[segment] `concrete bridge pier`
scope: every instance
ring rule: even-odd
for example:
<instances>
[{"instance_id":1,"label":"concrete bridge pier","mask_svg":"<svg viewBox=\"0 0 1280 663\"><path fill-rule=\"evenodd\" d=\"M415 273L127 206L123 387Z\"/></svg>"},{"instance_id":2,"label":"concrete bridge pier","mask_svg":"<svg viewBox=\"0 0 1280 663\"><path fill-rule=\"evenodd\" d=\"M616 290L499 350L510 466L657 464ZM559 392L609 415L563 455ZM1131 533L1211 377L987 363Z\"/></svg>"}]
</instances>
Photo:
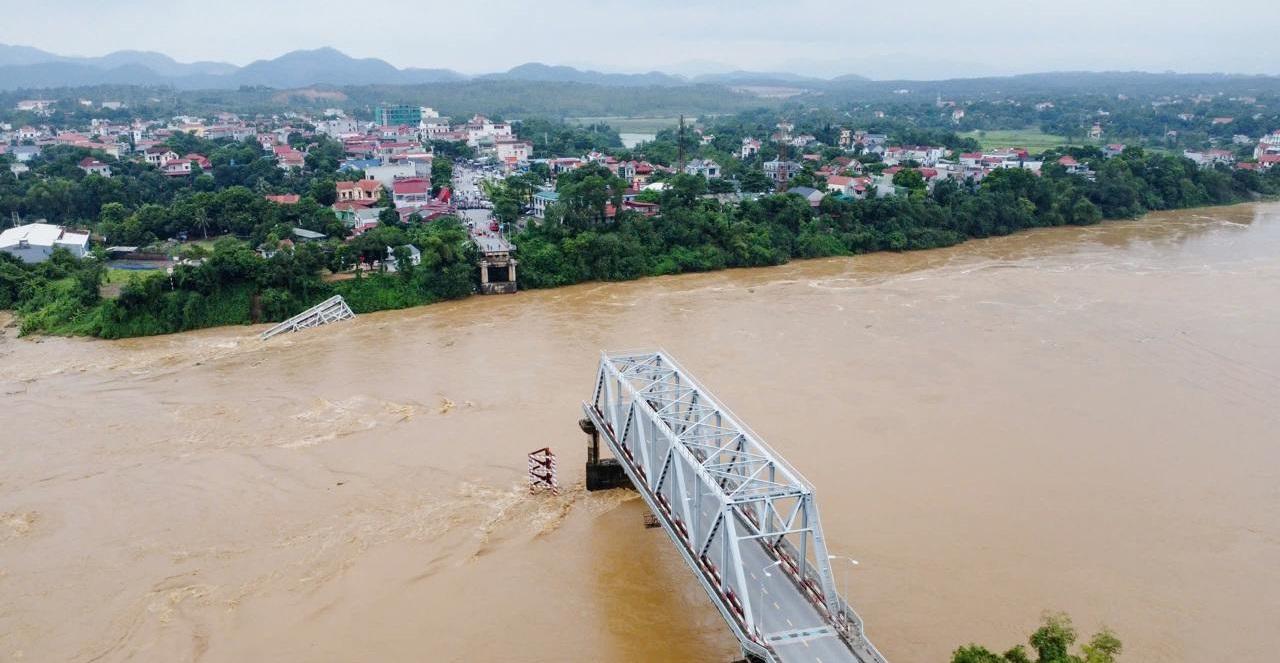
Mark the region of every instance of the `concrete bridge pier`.
<instances>
[{"instance_id":1,"label":"concrete bridge pier","mask_svg":"<svg viewBox=\"0 0 1280 663\"><path fill-rule=\"evenodd\" d=\"M579 419L579 426L589 437L587 448L586 475L586 487L588 491L606 490L616 488L634 488L618 460L613 458L600 459L599 433L591 419Z\"/></svg>"}]
</instances>

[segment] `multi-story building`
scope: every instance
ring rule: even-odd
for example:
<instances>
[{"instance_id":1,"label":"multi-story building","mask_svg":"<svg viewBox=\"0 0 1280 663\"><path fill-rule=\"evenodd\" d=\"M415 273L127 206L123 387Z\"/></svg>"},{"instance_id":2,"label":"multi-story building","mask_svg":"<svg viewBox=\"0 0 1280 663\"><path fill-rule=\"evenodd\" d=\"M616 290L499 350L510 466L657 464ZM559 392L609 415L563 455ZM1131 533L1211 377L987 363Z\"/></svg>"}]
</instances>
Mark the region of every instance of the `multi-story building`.
<instances>
[{"instance_id":1,"label":"multi-story building","mask_svg":"<svg viewBox=\"0 0 1280 663\"><path fill-rule=\"evenodd\" d=\"M376 107L374 113L374 122L381 126L398 126L402 125L416 127L422 122L422 107L403 104L381 104Z\"/></svg>"}]
</instances>

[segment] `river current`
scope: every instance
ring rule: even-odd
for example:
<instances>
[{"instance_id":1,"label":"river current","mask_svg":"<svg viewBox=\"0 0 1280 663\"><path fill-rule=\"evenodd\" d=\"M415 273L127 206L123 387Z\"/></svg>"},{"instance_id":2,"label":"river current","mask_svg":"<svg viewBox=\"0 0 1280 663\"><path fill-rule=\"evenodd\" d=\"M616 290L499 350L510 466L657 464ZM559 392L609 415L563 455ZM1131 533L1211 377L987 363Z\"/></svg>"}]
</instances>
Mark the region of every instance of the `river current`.
<instances>
[{"instance_id":1,"label":"river current","mask_svg":"<svg viewBox=\"0 0 1280 663\"><path fill-rule=\"evenodd\" d=\"M602 349L666 348L815 484L830 551L861 561L836 570L879 648L895 663L946 661L954 647L976 640L1000 651L1025 639L1044 610L1067 610L1085 635L1106 623L1125 641L1125 662L1274 661L1280 634L1280 204L1163 213L1094 227L1041 230L934 251L806 261L783 266L526 292L381 313L260 343L254 327L121 341L0 336L0 661L730 661L738 654L727 629L662 532L642 527L643 503L624 491L587 494L581 488L586 440L576 425ZM524 485L526 452L549 445L559 454L562 495L530 497Z\"/></svg>"}]
</instances>

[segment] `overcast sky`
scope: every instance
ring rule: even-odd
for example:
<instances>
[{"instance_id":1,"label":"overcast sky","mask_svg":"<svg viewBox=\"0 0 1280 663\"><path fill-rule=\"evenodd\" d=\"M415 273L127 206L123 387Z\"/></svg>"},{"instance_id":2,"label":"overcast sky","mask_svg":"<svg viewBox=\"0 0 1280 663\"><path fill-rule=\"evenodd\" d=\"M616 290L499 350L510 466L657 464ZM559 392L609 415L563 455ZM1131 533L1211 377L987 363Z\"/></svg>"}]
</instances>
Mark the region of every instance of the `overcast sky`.
<instances>
[{"instance_id":1,"label":"overcast sky","mask_svg":"<svg viewBox=\"0 0 1280 663\"><path fill-rule=\"evenodd\" d=\"M906 2L854 2L835 0L413 0L91 0L1 0L0 41L71 55L99 55L120 49L158 50L181 61L216 60L240 64L298 49L332 46L353 56L381 58L397 66L443 67L470 73L495 72L530 60L616 71L666 70L687 73L733 68L833 75L853 72L878 79L956 77L1058 70L1128 70L1280 74L1280 0L913 0Z\"/></svg>"}]
</instances>

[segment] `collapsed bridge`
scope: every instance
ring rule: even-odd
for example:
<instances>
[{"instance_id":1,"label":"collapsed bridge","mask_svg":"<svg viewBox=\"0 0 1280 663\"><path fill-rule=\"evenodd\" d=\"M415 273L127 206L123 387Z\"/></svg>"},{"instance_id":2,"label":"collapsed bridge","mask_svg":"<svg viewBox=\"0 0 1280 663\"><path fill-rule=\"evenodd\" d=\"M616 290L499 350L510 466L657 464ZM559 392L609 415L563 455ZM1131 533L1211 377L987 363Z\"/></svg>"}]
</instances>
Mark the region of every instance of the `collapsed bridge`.
<instances>
[{"instance_id":1,"label":"collapsed bridge","mask_svg":"<svg viewBox=\"0 0 1280 663\"><path fill-rule=\"evenodd\" d=\"M623 484L623 474L641 495L731 629L748 659L784 663L795 661L886 663L864 634L862 619L836 589L812 485L662 350L602 355L591 401L584 404L583 428L592 435L588 466L588 489ZM598 438L603 437L617 464L599 460Z\"/></svg>"}]
</instances>

